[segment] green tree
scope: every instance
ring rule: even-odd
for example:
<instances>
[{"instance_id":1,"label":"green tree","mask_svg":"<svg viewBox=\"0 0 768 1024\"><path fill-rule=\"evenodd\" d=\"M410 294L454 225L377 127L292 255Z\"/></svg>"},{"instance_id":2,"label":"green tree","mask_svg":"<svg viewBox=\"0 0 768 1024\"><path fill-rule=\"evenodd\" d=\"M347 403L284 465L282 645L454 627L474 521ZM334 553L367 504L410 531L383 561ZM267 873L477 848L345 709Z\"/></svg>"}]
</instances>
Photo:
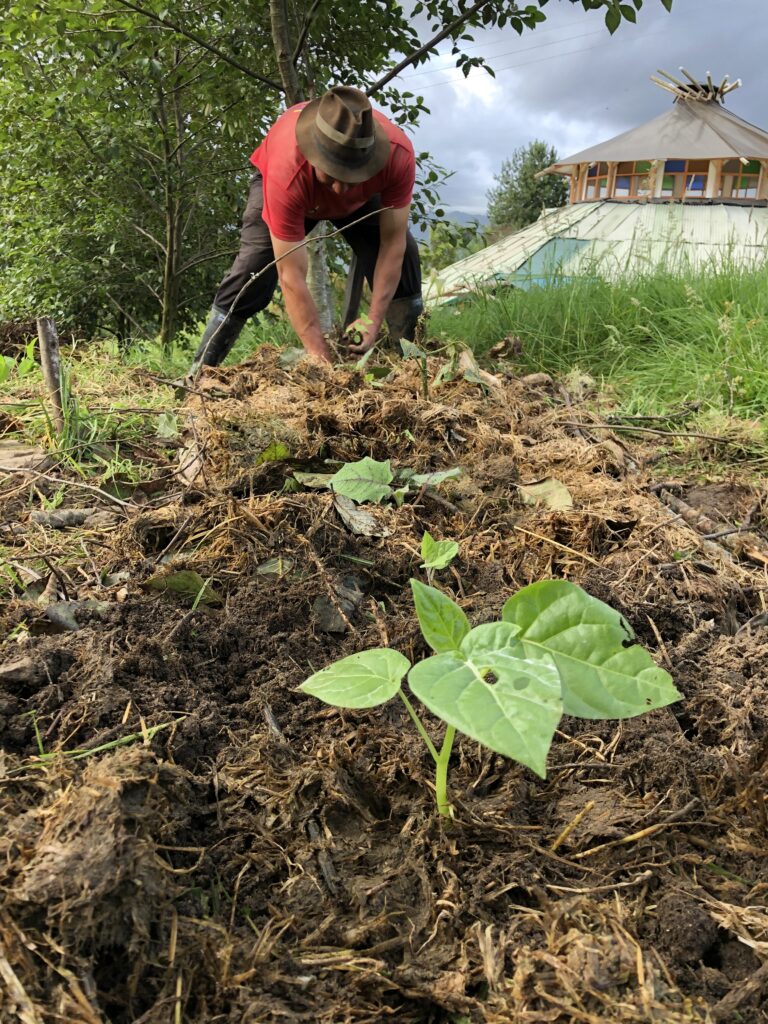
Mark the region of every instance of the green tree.
<instances>
[{"instance_id":1,"label":"green tree","mask_svg":"<svg viewBox=\"0 0 768 1024\"><path fill-rule=\"evenodd\" d=\"M510 26L519 34L544 20L545 0L518 7L503 0L423 0L407 11L390 0L373 0L365 6L365 31L360 30L360 4L347 0L220 0L214 5L180 0L13 0L0 24L0 179L6 223L0 237L0 319L47 312L91 330L159 332L167 344L183 320L200 316L235 247L248 173L247 154L289 99L316 95L334 81L360 83L404 126L413 126L426 108L422 97L398 90L390 83L404 66L428 62L444 39L452 45L456 63L467 74L485 61L462 51L476 27ZM604 15L612 32L623 19L633 20L643 0L570 0ZM435 208L439 175L422 154L421 214ZM427 15L431 37L422 44L413 23L419 10Z\"/></svg>"},{"instance_id":2,"label":"green tree","mask_svg":"<svg viewBox=\"0 0 768 1024\"><path fill-rule=\"evenodd\" d=\"M439 271L468 256L482 249L486 244L484 233L478 222L460 224L449 219L435 224L430 228L428 243L421 245L421 258L424 269Z\"/></svg>"},{"instance_id":3,"label":"green tree","mask_svg":"<svg viewBox=\"0 0 768 1024\"><path fill-rule=\"evenodd\" d=\"M492 228L517 230L537 220L543 209L563 206L567 200L568 192L567 182L559 176L549 175L537 179L538 173L556 161L557 155L554 148L539 140L534 140L526 146L515 150L510 159L503 161L500 174L494 177L498 184L487 193L489 223Z\"/></svg>"}]
</instances>

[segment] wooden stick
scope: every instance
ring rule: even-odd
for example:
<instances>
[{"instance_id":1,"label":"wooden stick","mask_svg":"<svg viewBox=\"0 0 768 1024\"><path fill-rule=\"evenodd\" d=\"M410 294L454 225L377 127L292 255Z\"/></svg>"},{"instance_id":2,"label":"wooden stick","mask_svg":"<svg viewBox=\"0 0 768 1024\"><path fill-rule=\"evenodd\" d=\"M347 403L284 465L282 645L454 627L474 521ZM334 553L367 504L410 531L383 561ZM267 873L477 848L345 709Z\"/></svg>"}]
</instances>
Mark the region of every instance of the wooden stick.
<instances>
[{"instance_id":1,"label":"wooden stick","mask_svg":"<svg viewBox=\"0 0 768 1024\"><path fill-rule=\"evenodd\" d=\"M59 434L63 433L65 422L62 402L61 385L61 370L59 340L54 321L49 317L39 317L36 321L40 346L40 358L44 380L50 396L53 409L53 422Z\"/></svg>"},{"instance_id":2,"label":"wooden stick","mask_svg":"<svg viewBox=\"0 0 768 1024\"><path fill-rule=\"evenodd\" d=\"M688 94L690 90L688 88L685 83L681 81L671 74L661 69L657 69L657 73L662 75L681 89L684 93Z\"/></svg>"},{"instance_id":3,"label":"wooden stick","mask_svg":"<svg viewBox=\"0 0 768 1024\"><path fill-rule=\"evenodd\" d=\"M663 89L677 96L680 96L680 90L672 85L665 82L653 75L651 75L649 79Z\"/></svg>"},{"instance_id":4,"label":"wooden stick","mask_svg":"<svg viewBox=\"0 0 768 1024\"><path fill-rule=\"evenodd\" d=\"M697 90L701 91L701 83L688 72L682 65L679 69L690 81Z\"/></svg>"},{"instance_id":5,"label":"wooden stick","mask_svg":"<svg viewBox=\"0 0 768 1024\"><path fill-rule=\"evenodd\" d=\"M0 951L0 975L5 983L8 992L15 1003L19 1021L23 1024L41 1024L41 1019L38 1014L35 1007L2 951Z\"/></svg>"}]
</instances>

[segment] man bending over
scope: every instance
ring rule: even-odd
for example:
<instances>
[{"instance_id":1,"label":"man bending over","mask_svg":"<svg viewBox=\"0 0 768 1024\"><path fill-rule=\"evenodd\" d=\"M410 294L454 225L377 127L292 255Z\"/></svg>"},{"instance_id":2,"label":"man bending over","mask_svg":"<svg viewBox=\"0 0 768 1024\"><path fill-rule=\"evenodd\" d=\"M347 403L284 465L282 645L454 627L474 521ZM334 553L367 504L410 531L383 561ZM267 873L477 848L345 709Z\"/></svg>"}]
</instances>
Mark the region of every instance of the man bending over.
<instances>
[{"instance_id":1,"label":"man bending over","mask_svg":"<svg viewBox=\"0 0 768 1024\"><path fill-rule=\"evenodd\" d=\"M317 100L293 106L280 116L250 159L255 167L243 220L240 251L218 291L190 372L195 374L201 365L218 365L227 356L247 320L267 306L279 281L290 321L308 355L331 362L333 356L321 330L317 309L307 286L308 255L306 245L296 248L318 221L327 220L340 230L359 260L372 292L369 316L354 323L359 341L350 350L361 355L374 346L384 318L393 336L411 339L422 308L419 251L408 227L415 172L414 149L404 132L371 106L363 91L338 85ZM370 211L374 214L358 223L351 223ZM276 258L277 264L264 270Z\"/></svg>"}]
</instances>

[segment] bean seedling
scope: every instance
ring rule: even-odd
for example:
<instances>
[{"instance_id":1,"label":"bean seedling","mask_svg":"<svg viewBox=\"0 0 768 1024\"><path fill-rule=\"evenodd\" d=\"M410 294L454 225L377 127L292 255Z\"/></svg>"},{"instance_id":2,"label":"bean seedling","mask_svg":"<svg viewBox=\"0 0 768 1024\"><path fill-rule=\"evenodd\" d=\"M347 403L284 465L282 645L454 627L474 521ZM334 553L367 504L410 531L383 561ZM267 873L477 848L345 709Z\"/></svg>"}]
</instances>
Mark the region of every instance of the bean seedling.
<instances>
[{"instance_id":1,"label":"bean seedling","mask_svg":"<svg viewBox=\"0 0 768 1024\"><path fill-rule=\"evenodd\" d=\"M463 610L440 590L411 579L415 608L422 634L434 654L414 665L398 651L379 647L345 657L309 677L299 689L331 705L350 709L373 708L399 695L434 761L437 809L441 815L451 816L447 787L448 768L456 730L489 748L526 766L544 779L548 753L562 714L589 719L624 719L670 704L681 697L668 673L655 665L647 651L630 643L634 633L620 614L572 583L561 580L540 581L522 589L503 604L501 620L471 627ZM403 687L405 677L414 696L447 726L439 752Z\"/></svg>"},{"instance_id":2,"label":"bean seedling","mask_svg":"<svg viewBox=\"0 0 768 1024\"><path fill-rule=\"evenodd\" d=\"M421 544L421 556L424 560L420 566L426 570L428 582L432 584L434 572L448 567L457 555L459 550L458 542L451 540L437 541L425 530Z\"/></svg>"}]
</instances>

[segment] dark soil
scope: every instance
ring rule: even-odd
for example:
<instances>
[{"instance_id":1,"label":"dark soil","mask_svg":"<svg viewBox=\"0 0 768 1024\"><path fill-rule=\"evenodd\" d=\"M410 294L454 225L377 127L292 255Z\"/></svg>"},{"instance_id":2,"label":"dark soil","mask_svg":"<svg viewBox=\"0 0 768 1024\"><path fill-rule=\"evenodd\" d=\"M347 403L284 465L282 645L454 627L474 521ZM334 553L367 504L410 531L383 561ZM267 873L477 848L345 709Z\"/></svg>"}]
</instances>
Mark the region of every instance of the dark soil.
<instances>
[{"instance_id":1,"label":"dark soil","mask_svg":"<svg viewBox=\"0 0 768 1024\"><path fill-rule=\"evenodd\" d=\"M694 531L664 508L619 441L594 443L558 425L574 416L549 392L510 378L488 393L464 380L446 383L423 400L418 367L406 363L376 389L355 375L305 365L281 371L274 354L263 353L238 370L212 373L207 385L221 393L189 405L205 471L185 493L164 507L125 513L121 527L84 547L102 573L128 572L129 578L98 587L90 563L78 577L67 562L70 599L108 602L78 610L80 629L6 643L0 681L0 992L0 1021L130 1024L286 1024L377 1024L388 1019L414 1023L766 1022L767 911L768 649L763 568L700 548ZM418 549L423 531L460 541L459 559L439 577L475 624L495 617L508 594L538 578L567 577L621 611L685 696L677 705L620 723L564 719L552 748L547 781L464 738L456 746L450 774L453 822L435 814L430 760L399 702L359 713L332 709L296 691L308 674L351 652L388 644L414 659L426 652L413 615L408 578L423 578ZM421 472L460 465L464 476L396 507L373 510L390 535L374 538L350 534L326 492L284 492L295 467L329 472L326 460L352 460L368 454ZM189 599L143 587L153 573L186 568L212 578L225 604L191 609ZM365 595L342 634L321 632L317 609L350 574ZM517 486L548 476L567 484L575 506L559 510L523 505ZM4 612L6 626L50 624L37 606L19 596ZM259 454L276 439L290 447L290 459L257 465ZM733 501L742 517L760 498L741 483ZM720 490L711 505L727 518L727 504Z\"/></svg>"}]
</instances>

